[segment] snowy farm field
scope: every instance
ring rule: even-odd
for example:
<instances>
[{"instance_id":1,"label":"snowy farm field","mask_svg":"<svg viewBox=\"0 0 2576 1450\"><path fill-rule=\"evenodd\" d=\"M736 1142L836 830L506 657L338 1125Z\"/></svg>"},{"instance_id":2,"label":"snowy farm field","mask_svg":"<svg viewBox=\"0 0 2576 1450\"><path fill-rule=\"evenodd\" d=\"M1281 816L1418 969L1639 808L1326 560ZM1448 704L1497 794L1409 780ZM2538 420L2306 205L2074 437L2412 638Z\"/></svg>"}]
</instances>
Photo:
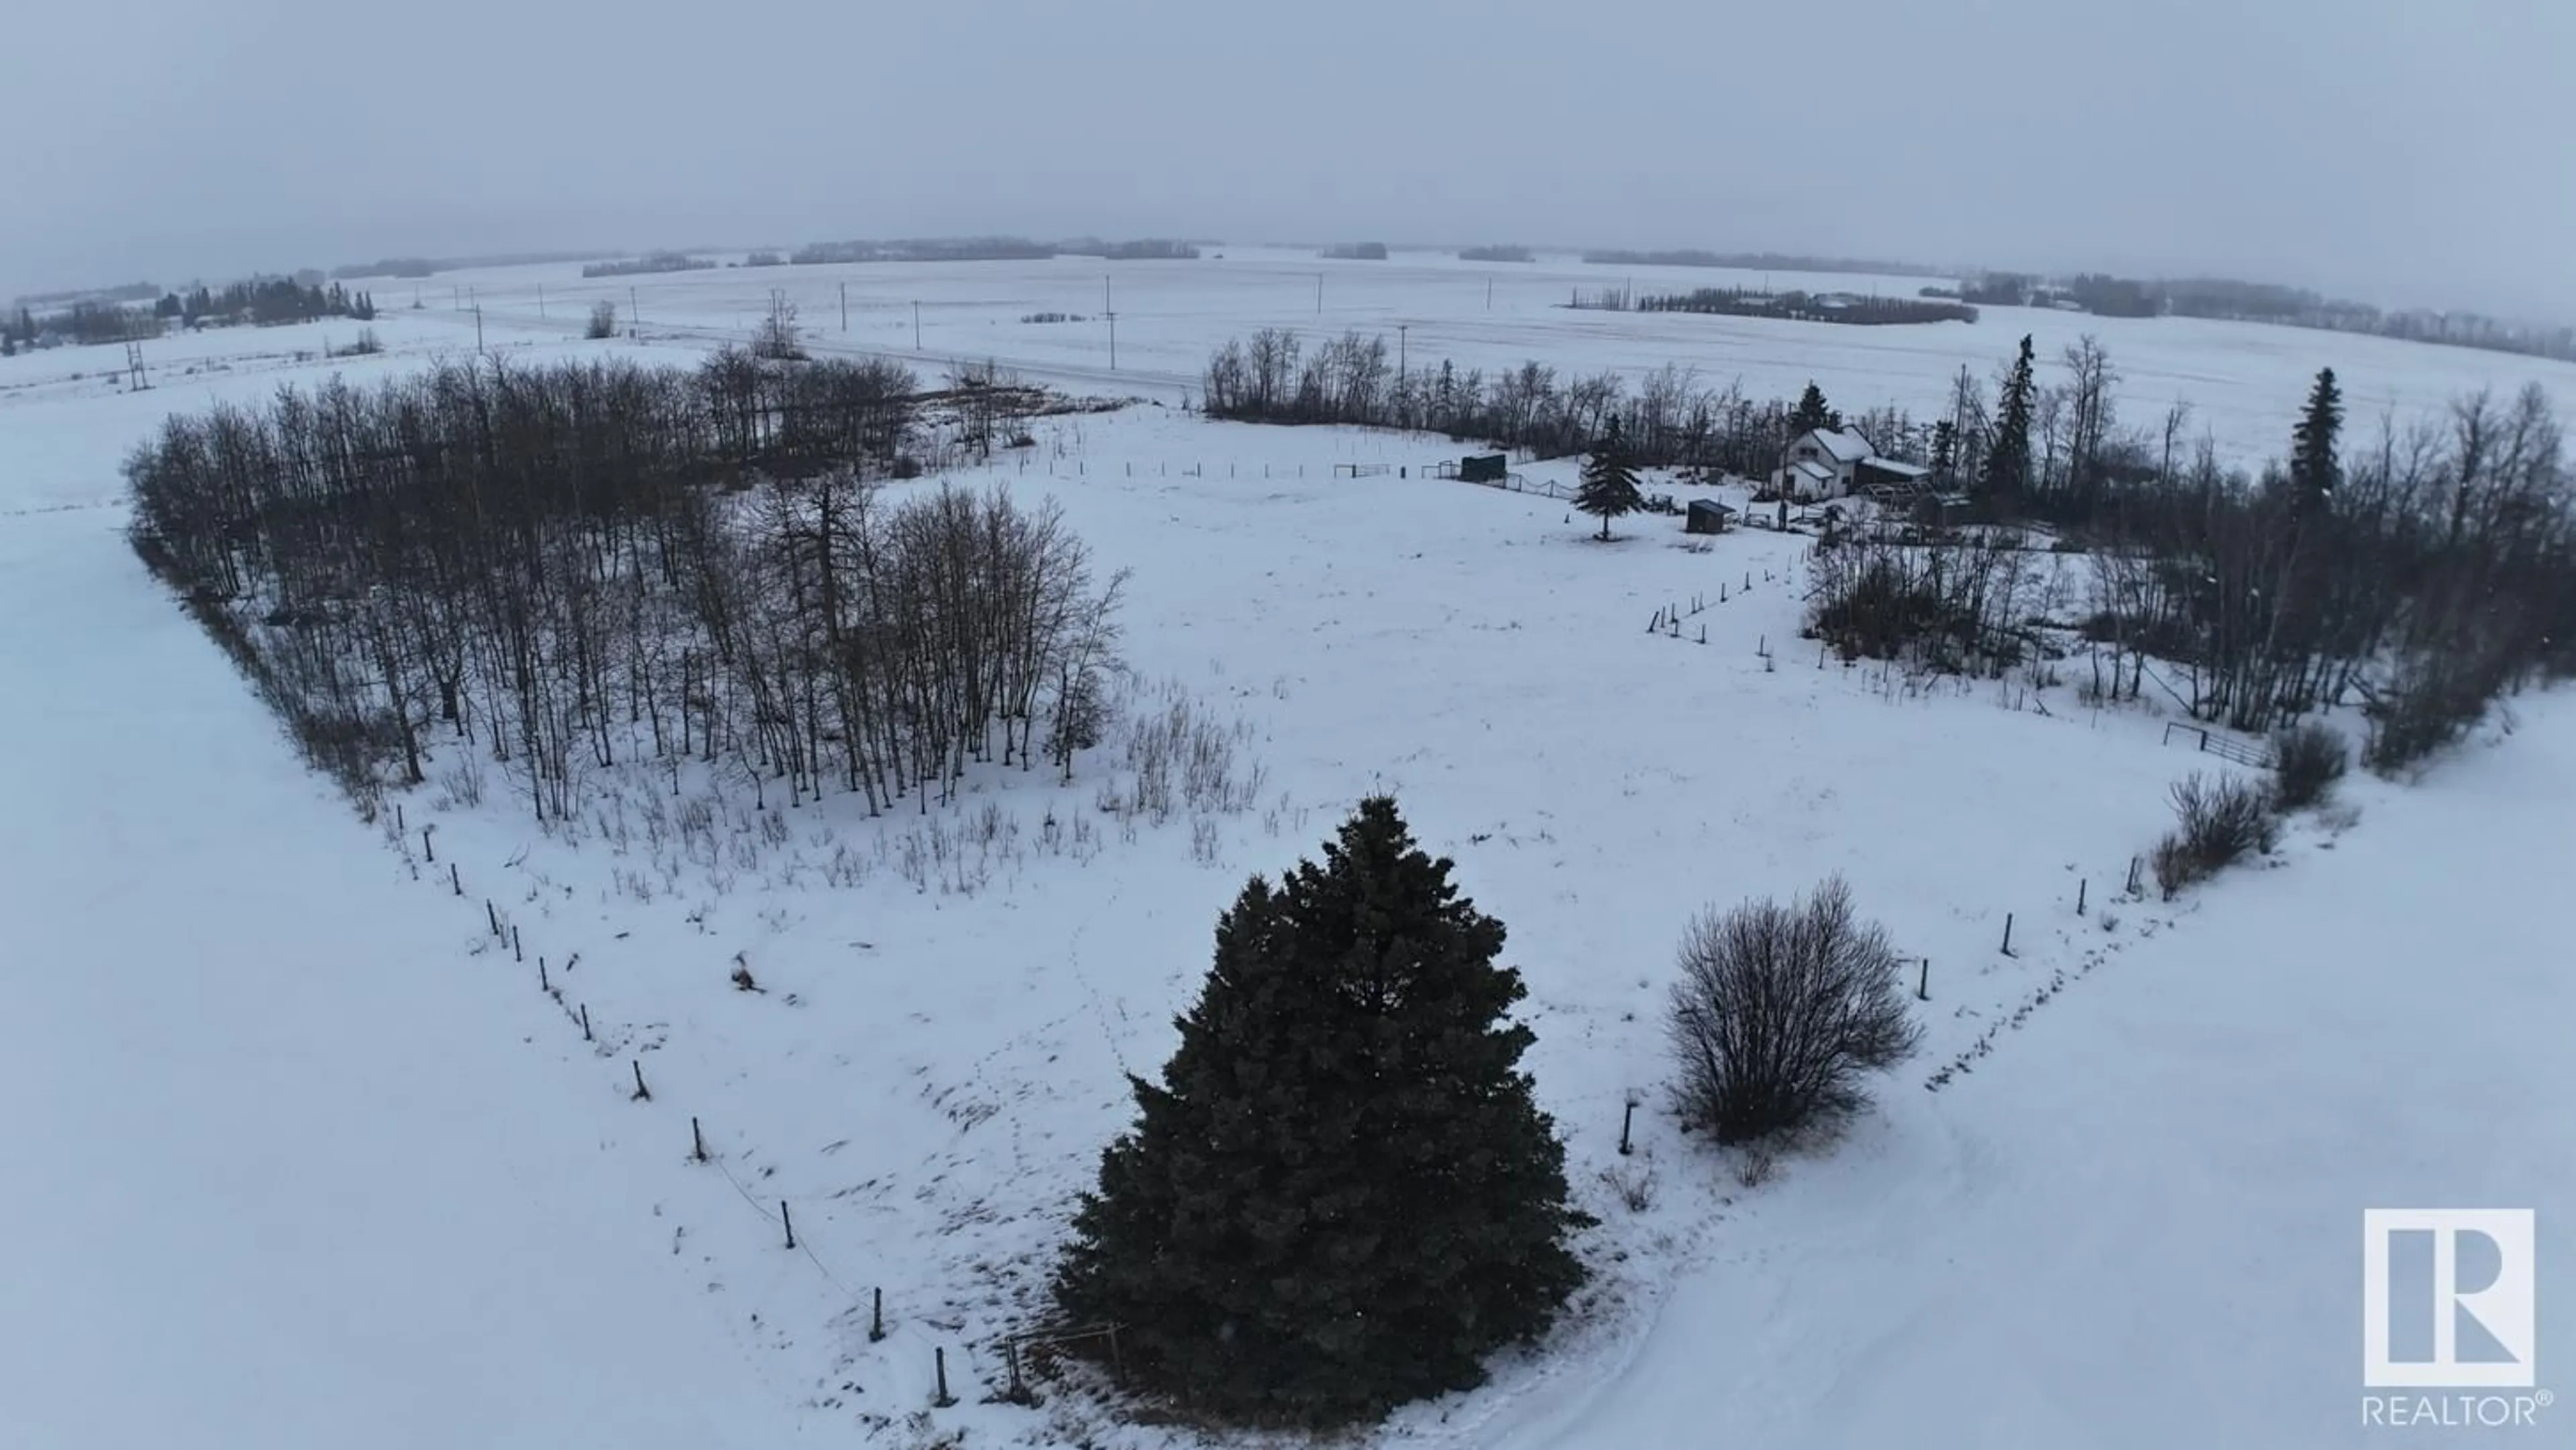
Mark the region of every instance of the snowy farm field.
<instances>
[{"instance_id":1,"label":"snowy farm field","mask_svg":"<svg viewBox=\"0 0 2576 1450\"><path fill-rule=\"evenodd\" d=\"M2347 817L2298 822L2279 856L2171 903L2126 889L2182 774L2234 769L2169 739L2154 708L2087 709L2068 682L1932 679L1830 659L1799 636L1808 539L1753 530L1687 540L1673 517L1631 516L1606 546L1561 501L1423 477L1443 439L1211 423L1171 406L1215 342L1298 316L1323 271L1327 326L1408 327L1416 355L1745 374L1747 387L1930 408L1962 361L1984 372L2025 329L2100 332L2142 403L2168 378L2245 451L2275 451L2314 358L2332 356L2359 410L2538 377L2576 398L2576 368L2321 333L1992 312L1975 327L1832 329L1550 310L1582 267L1329 262L1229 250L1225 261L1116 264L1119 374L1089 324L1019 324L1026 312L1095 310L1099 268L1076 263L760 269L599 280L529 268L380 291L382 355L324 361L355 325L212 334L153 346L154 388L122 392L120 349L0 360L0 930L0 1092L41 1107L34 1142L0 1186L0 1232L36 1269L0 1306L0 1398L37 1445L777 1445L797 1436L903 1445L1197 1444L1194 1431L1114 1425L1060 1382L1014 1406L1003 1339L1041 1324L1049 1256L1207 968L1212 924L1245 880L1309 856L1360 797L1388 790L1479 906L1508 923L1541 1103L1563 1132L1593 1280L1547 1342L1497 1362L1488 1388L1399 1412L1369 1443L1474 1447L2352 1444L2360 1209L2425 1201L2541 1205L2542 1303L2576 1302L2576 1140L2556 899L2576 790L2576 708L2536 698L2408 787L2353 780ZM936 366L991 357L1073 390L1147 394L1120 412L1046 418L995 464L888 486L896 500L955 483L1057 504L1102 571L1125 570L1116 718L1071 774L978 765L953 803L785 797L774 784L605 766L581 781L578 812L545 824L475 748L431 733L426 781L361 823L124 545L117 462L166 415L327 377L382 378L472 347L474 322L432 293L471 280L490 342L529 362L616 349L685 363L747 331L781 285L826 353L849 280L853 346ZM1675 1130L1662 1022L1676 938L1699 908L1802 891L1834 872L1922 967L1924 1046L1831 1151L1756 1165ZM1149 737L1200 741L1224 769L1154 809ZM581 343L581 312L635 286L645 341ZM1572 460L1519 466L1535 485L1571 483ZM931 1408L941 1352L955 1406Z\"/></svg>"},{"instance_id":2,"label":"snowy farm field","mask_svg":"<svg viewBox=\"0 0 2576 1450\"><path fill-rule=\"evenodd\" d=\"M2306 384L2321 365L2337 369L2355 420L2411 418L2485 386L2504 397L2537 380L2567 412L2576 411L2576 364L2362 336L2186 318L2126 319L2043 309L1984 307L1977 322L1861 327L1691 315L1587 312L1564 307L1572 293L1631 284L1639 294L1730 287L1850 291L1908 298L1938 278L1745 272L1693 267L1609 267L1549 256L1528 264L1462 262L1448 252L1397 251L1386 261L1325 260L1309 251L1215 246L1199 260L1105 262L1095 259L724 268L585 280L576 264L440 274L416 284L385 280L375 295L391 314L422 302L422 317L473 333L467 298L481 305L487 330L503 325L531 336L574 337L595 300L637 312L646 335L741 341L768 312L773 288L797 306L813 350L898 357L926 371L991 359L1050 384L1178 401L1196 394L1211 350L1268 326L1317 338L1354 330L1403 340L1415 365L1446 359L1490 372L1534 359L1563 373L1616 370L1634 378L1668 365L1694 370L1706 387L1740 381L1749 397L1793 397L1812 379L1847 413L1888 406L1937 417L1960 367L1988 379L2027 332L2044 362L2091 333L2118 367L2128 423L2145 425L2178 400L2193 405L2187 444L2207 432L2228 462L2250 466L2277 454ZM1115 372L1104 311L1116 311ZM1024 322L1051 313L1081 321Z\"/></svg>"}]
</instances>

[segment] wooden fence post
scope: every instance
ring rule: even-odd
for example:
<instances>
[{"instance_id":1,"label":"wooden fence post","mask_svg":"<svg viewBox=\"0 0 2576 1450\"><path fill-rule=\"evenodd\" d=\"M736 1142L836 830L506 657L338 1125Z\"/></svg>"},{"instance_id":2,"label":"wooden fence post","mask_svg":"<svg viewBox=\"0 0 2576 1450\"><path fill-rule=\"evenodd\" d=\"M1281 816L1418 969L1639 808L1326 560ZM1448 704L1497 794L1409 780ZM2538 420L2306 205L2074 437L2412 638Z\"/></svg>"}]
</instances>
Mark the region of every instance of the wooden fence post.
<instances>
[{"instance_id":1,"label":"wooden fence post","mask_svg":"<svg viewBox=\"0 0 2576 1450\"><path fill-rule=\"evenodd\" d=\"M693 1160L702 1163L707 1162L707 1153L704 1145L700 1121L696 1116L692 1116L691 1121L693 1144Z\"/></svg>"},{"instance_id":2,"label":"wooden fence post","mask_svg":"<svg viewBox=\"0 0 2576 1450\"><path fill-rule=\"evenodd\" d=\"M2079 917L2085 913L2089 880L2079 878L2079 897L2077 911Z\"/></svg>"},{"instance_id":3,"label":"wooden fence post","mask_svg":"<svg viewBox=\"0 0 2576 1450\"><path fill-rule=\"evenodd\" d=\"M2002 952L2007 956L2012 955L2011 939L2014 921L2014 915L2008 912L2003 935Z\"/></svg>"},{"instance_id":4,"label":"wooden fence post","mask_svg":"<svg viewBox=\"0 0 2576 1450\"><path fill-rule=\"evenodd\" d=\"M452 893L458 897L462 896L461 880L456 862L451 861L451 881Z\"/></svg>"},{"instance_id":5,"label":"wooden fence post","mask_svg":"<svg viewBox=\"0 0 2576 1450\"><path fill-rule=\"evenodd\" d=\"M937 1395L934 1401L934 1406L943 1408L953 1406L956 1402L949 1392L945 1364L945 1347L938 1347L934 1350L937 1387Z\"/></svg>"},{"instance_id":6,"label":"wooden fence post","mask_svg":"<svg viewBox=\"0 0 2576 1450\"><path fill-rule=\"evenodd\" d=\"M586 1003L579 1006L579 1017L585 1041L595 1041L587 1010Z\"/></svg>"},{"instance_id":7,"label":"wooden fence post","mask_svg":"<svg viewBox=\"0 0 2576 1450\"><path fill-rule=\"evenodd\" d=\"M1928 1000L1928 974L1929 958L1920 959L1918 983L1918 1000Z\"/></svg>"},{"instance_id":8,"label":"wooden fence post","mask_svg":"<svg viewBox=\"0 0 2576 1450\"><path fill-rule=\"evenodd\" d=\"M650 1101L651 1095L641 1071L640 1058L632 1061L633 1072L636 1088L631 1100Z\"/></svg>"},{"instance_id":9,"label":"wooden fence post","mask_svg":"<svg viewBox=\"0 0 2576 1450\"><path fill-rule=\"evenodd\" d=\"M1623 1157L1632 1153L1631 1133L1635 1103L1631 1101L1624 1106L1622 1135L1618 1151Z\"/></svg>"},{"instance_id":10,"label":"wooden fence post","mask_svg":"<svg viewBox=\"0 0 2576 1450\"><path fill-rule=\"evenodd\" d=\"M524 961L520 928L514 923L510 930L515 961Z\"/></svg>"},{"instance_id":11,"label":"wooden fence post","mask_svg":"<svg viewBox=\"0 0 2576 1450\"><path fill-rule=\"evenodd\" d=\"M871 1325L869 1336L870 1342L880 1342L886 1337L883 1325L883 1295L882 1286L877 1286L873 1292Z\"/></svg>"},{"instance_id":12,"label":"wooden fence post","mask_svg":"<svg viewBox=\"0 0 2576 1450\"><path fill-rule=\"evenodd\" d=\"M792 1251L796 1246L789 1201L781 1199L782 1224L785 1231L785 1246Z\"/></svg>"}]
</instances>

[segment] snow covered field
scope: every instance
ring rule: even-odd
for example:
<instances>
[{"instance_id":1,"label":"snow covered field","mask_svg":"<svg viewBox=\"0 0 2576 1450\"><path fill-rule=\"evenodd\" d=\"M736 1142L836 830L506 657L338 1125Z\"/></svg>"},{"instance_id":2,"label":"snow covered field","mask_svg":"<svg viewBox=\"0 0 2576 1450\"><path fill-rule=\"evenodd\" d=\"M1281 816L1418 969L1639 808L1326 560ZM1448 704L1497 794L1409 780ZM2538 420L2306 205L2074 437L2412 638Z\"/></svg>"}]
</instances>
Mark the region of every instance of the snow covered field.
<instances>
[{"instance_id":1,"label":"snow covered field","mask_svg":"<svg viewBox=\"0 0 2576 1450\"><path fill-rule=\"evenodd\" d=\"M1308 855L1358 796L1387 787L1480 906L1508 922L1539 1042L1528 1063L1567 1138L1597 1282L1555 1338L1476 1394L1400 1413L1383 1443L1511 1447L2376 1443L2357 1429L2360 1210L2421 1205L2538 1207L2545 1347L2576 1291L2576 1070L2554 893L2575 857L2576 708L2542 699L2407 790L2356 780L2352 828L2297 825L2275 869L2237 872L2178 904L2116 899L2192 756L2149 715L1824 664L1796 638L1801 540L1741 532L1687 552L1673 519L1630 519L1608 549L1544 499L1414 478L1333 476L1336 462L1417 465L1455 451L1432 439L1210 424L1159 406L1042 425L1035 457L992 475L1060 503L1104 566L1129 568L1125 652L1144 680L1240 724L1252 809L1131 827L1098 808L1116 759L1086 758L1072 787L995 772L955 811L870 822L848 797L774 813L602 780L578 843L535 832L495 777L480 806L450 751L388 841L303 772L254 699L122 546L116 461L163 413L321 376L337 324L155 344L155 390L114 392L115 349L0 361L0 932L0 1091L35 1119L0 1190L0 1238L20 1255L0 1300L0 1415L26 1445L778 1445L793 1436L1030 1445L1162 1443L1179 1432L1097 1427L1073 1395L1002 1407L996 1336L1032 1326L1046 1250L1130 1107L1121 1073L1156 1070L1241 878ZM1699 906L1801 890L1834 870L1929 970L1926 1048L1830 1157L1788 1159L1759 1187L1670 1126L1659 1021L1674 940ZM1551 312L1567 269L1255 260L1117 265L1121 371L1177 387L1222 336L1297 319L1294 290L1326 271L1327 325L1414 323L1414 352L1587 367L1686 361L1768 392L1817 376L1845 407L1932 401L1959 360L1985 370L2025 325L1765 333L1733 320ZM1019 326L1023 311L1094 311L1098 267L1056 263L698 273L635 280L648 330L744 328L781 284L829 345L837 278L853 278L853 345L910 347L910 317L996 340L956 351L1080 377L1103 368L1083 325ZM2383 390L2428 404L2481 378L2576 377L2530 360L2293 331L2031 316L2103 335L2143 407L2155 376L2198 381L2203 415L2267 449L2316 361L2344 372L2358 413ZM526 269L475 281L493 337L523 356L579 355L580 282ZM472 343L471 317L407 308L383 287L385 356L331 364L361 377ZM928 1410L940 1348L959 1406ZM1646 631L1664 605L1686 612L1681 639ZM1615 1151L1634 1094L1638 1154Z\"/></svg>"},{"instance_id":2,"label":"snow covered field","mask_svg":"<svg viewBox=\"0 0 2576 1450\"><path fill-rule=\"evenodd\" d=\"M2040 309L1984 308L1977 324L1856 327L1675 314L1614 314L1566 310L1570 293L1631 283L1641 293L1766 286L1911 297L1932 278L1592 266L1561 256L1524 264L1460 262L1452 253L1397 252L1384 262L1321 260L1310 251L1218 246L1196 261L902 263L724 269L585 281L574 264L464 272L376 286L379 306L403 310L415 299L471 339L472 319L453 310L469 298L483 307L487 331L502 323L538 335L576 337L593 300L638 307L647 334L743 339L767 312L773 287L797 305L813 345L901 357L929 370L992 358L1061 385L1177 400L1195 390L1212 349L1271 325L1318 337L1353 329L1402 340L1415 364L1445 358L1489 371L1535 359L1564 373L1617 369L1633 377L1669 364L1692 370L1710 387L1739 381L1752 398L1793 397L1812 378L1845 413L1892 405L1935 417L1961 365L1987 382L2029 332L2045 374L2084 333L2098 336L2118 369L2124 422L2151 428L2178 399L2194 408L2187 442L2207 431L2228 459L2251 466L2286 451L2288 422L2318 368L2335 367L2357 428L2389 409L2411 418L2485 385L2505 396L2536 380L2576 414L2576 364L2344 334L2184 318L2122 319ZM1080 323L1025 323L1023 317L1052 312L1083 317ZM1108 310L1116 311L1116 372L1110 371Z\"/></svg>"}]
</instances>

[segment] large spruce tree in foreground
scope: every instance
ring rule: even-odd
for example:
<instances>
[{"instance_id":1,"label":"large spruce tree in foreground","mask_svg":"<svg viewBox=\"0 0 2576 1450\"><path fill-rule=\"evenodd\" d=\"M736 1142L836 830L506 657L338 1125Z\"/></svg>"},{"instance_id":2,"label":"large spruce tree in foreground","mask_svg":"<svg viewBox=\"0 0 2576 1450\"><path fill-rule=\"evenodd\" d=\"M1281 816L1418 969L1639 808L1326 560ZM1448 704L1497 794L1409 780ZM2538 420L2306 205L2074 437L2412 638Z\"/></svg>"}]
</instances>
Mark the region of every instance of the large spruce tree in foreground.
<instances>
[{"instance_id":1,"label":"large spruce tree in foreground","mask_svg":"<svg viewBox=\"0 0 2576 1450\"><path fill-rule=\"evenodd\" d=\"M1217 924L1215 963L1159 1087L1134 1078L1140 1121L1105 1152L1098 1192L1085 1197L1055 1286L1062 1309L1081 1321L1117 1321L1128 1365L1149 1386L1203 1411L1245 1421L1326 1425L1369 1417L1404 1401L1479 1384L1489 1351L1539 1334L1584 1276L1565 1239L1589 1220L1567 1207L1562 1148L1517 1064L1534 1034L1503 1016L1525 993L1517 971L1496 965L1505 927L1457 895L1448 861L1419 851L1390 798L1366 800L1316 864L1303 861L1274 888L1256 877Z\"/></svg>"}]
</instances>

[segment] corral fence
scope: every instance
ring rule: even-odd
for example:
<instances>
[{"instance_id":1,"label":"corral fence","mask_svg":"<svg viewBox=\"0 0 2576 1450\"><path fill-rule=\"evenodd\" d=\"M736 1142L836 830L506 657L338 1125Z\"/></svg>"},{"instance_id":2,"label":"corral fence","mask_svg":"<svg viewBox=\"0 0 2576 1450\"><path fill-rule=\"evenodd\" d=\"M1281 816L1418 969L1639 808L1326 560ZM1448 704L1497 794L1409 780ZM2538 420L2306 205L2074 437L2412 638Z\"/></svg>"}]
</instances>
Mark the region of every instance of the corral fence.
<instances>
[{"instance_id":1,"label":"corral fence","mask_svg":"<svg viewBox=\"0 0 2576 1450\"><path fill-rule=\"evenodd\" d=\"M2260 770L2271 770L2276 763L2276 753L2268 742L2255 741L2199 726L2178 722L2167 722L2162 743L2170 745L2178 734L2195 742L2197 752L2212 754L2233 763Z\"/></svg>"}]
</instances>

